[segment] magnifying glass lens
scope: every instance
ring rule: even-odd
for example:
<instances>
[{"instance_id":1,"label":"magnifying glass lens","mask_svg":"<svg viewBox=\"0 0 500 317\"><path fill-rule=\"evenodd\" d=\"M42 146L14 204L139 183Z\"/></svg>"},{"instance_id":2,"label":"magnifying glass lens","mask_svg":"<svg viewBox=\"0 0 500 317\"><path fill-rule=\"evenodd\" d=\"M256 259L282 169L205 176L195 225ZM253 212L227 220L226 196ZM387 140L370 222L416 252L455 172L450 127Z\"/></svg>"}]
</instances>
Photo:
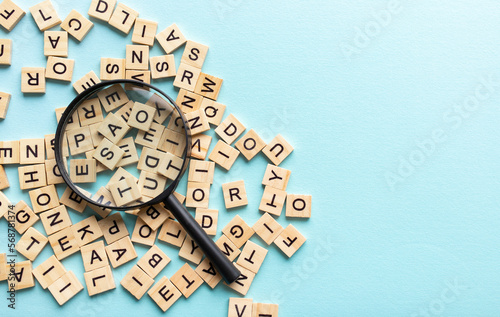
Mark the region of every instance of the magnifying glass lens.
<instances>
[{"instance_id":1,"label":"magnifying glass lens","mask_svg":"<svg viewBox=\"0 0 500 317\"><path fill-rule=\"evenodd\" d=\"M61 159L64 163L66 173L69 178L69 185L75 192L90 199L96 207L111 209L131 209L163 201L174 189L187 165L189 132L185 129L183 118L175 104L166 96L152 87L136 83L110 83L74 101L61 120L59 131L61 132Z\"/></svg>"}]
</instances>

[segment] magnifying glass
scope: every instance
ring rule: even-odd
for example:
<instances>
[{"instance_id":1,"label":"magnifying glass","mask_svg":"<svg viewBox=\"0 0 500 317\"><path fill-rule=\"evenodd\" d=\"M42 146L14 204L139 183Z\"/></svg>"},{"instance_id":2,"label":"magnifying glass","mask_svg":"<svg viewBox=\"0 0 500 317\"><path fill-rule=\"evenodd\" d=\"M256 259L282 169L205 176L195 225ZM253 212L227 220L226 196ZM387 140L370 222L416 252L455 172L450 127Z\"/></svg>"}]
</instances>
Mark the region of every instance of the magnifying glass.
<instances>
[{"instance_id":1,"label":"magnifying glass","mask_svg":"<svg viewBox=\"0 0 500 317\"><path fill-rule=\"evenodd\" d=\"M60 118L55 137L55 159L62 176L68 187L90 204L106 212L113 210L134 210L162 203L172 214L201 249L227 283L233 283L241 273L227 258L173 194L175 189L188 165L191 146L191 137L187 122L181 110L169 96L157 88L149 84L133 80L111 80L94 85L77 96L66 109Z\"/></svg>"}]
</instances>

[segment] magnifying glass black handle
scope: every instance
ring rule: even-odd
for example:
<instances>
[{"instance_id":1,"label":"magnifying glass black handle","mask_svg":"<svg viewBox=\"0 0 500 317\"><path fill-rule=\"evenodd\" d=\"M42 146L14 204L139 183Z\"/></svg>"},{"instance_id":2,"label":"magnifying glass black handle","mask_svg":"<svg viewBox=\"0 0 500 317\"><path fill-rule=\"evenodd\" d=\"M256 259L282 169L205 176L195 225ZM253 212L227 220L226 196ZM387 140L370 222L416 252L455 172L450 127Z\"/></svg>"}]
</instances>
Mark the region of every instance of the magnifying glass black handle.
<instances>
[{"instance_id":1,"label":"magnifying glass black handle","mask_svg":"<svg viewBox=\"0 0 500 317\"><path fill-rule=\"evenodd\" d=\"M167 208L182 226L190 237L194 240L224 279L228 284L234 282L239 277L241 273L234 265L221 251L213 241L206 233L174 195L169 195L164 203Z\"/></svg>"}]
</instances>

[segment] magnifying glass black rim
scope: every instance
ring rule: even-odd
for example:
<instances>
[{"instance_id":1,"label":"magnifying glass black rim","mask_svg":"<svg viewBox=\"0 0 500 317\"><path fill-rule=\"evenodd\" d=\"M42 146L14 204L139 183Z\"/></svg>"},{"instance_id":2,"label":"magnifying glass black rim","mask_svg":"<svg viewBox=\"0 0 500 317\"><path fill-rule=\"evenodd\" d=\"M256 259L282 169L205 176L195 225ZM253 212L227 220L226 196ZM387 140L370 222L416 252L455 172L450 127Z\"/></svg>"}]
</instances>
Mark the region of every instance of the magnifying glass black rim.
<instances>
[{"instance_id":1,"label":"magnifying glass black rim","mask_svg":"<svg viewBox=\"0 0 500 317\"><path fill-rule=\"evenodd\" d=\"M123 79L118 79L98 83L92 86L81 93L70 103L60 118L55 135L55 147L54 147L56 163L59 169L60 173L66 184L72 191L76 193L89 203L93 205L104 209L121 210L127 210L136 209L164 202L168 196L172 194L180 181L187 167L190 155L191 147L191 139L190 130L188 126L186 118L174 100L161 90L154 86L147 83L135 80ZM186 138L186 145L183 152L184 158L181 170L177 178L158 196L144 203L128 206L110 206L97 203L89 197L83 194L71 180L64 164L64 159L62 153L63 130L69 117L74 113L83 100L105 87L111 86L116 84L130 84L149 88L159 93L169 101L174 106L181 118L185 127L184 131Z\"/></svg>"}]
</instances>

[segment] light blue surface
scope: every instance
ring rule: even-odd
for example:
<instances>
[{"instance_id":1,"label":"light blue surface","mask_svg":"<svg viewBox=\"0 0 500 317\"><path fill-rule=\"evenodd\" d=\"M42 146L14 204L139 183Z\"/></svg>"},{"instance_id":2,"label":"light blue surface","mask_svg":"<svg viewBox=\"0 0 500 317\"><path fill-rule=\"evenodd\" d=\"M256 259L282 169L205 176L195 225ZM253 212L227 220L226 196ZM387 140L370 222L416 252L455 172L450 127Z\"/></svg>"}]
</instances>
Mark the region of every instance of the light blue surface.
<instances>
[{"instance_id":1,"label":"light blue surface","mask_svg":"<svg viewBox=\"0 0 500 317\"><path fill-rule=\"evenodd\" d=\"M225 80L219 100L249 128L253 128L268 142L279 132L296 148L282 166L293 171L287 192L313 194L313 217L308 221L288 220L283 215L277 220L284 225L292 222L309 240L290 260L273 245L247 296L257 302L279 302L281 316L496 316L500 313L499 234L500 150L499 85L485 86L484 81L500 81L499 2L490 0L470 1L294 1L255 1L225 0L188 2L126 0L125 4L139 11L142 17L158 21L160 31L175 21L188 38L211 46L203 70ZM0 36L14 39L13 66L1 69L0 90L13 94L7 119L0 123L0 135L3 140L41 137L55 130L54 108L65 106L75 95L71 85L49 82L45 96L23 96L20 92L20 67L25 66L44 66L43 37L28 14L9 35L2 31ZM118 289L90 298L83 291L61 308L41 286L18 292L16 316L59 314L77 316L160 315L161 311L147 295L138 302L117 284L134 263L129 263L113 271ZM209 206L220 209L219 230L238 212L250 225L259 218L258 205L263 190L260 184L266 163L262 154L249 163L240 157L229 174L217 169ZM76 59L75 81L93 68L98 74L100 57L122 57L131 39L94 20L95 26L81 44L70 39L70 58ZM239 296L221 284L213 291L205 284L187 300L181 298L166 314L192 316L227 316L228 297ZM237 211L225 211L219 184L244 178L250 205ZM91 1L54 1L62 19L73 8L85 14ZM14 201L30 198L16 189L17 169L6 167L12 187L4 192ZM160 274L170 277L181 265L174 248L160 244L173 260ZM62 261L83 281L83 267L79 254ZM0 251L5 249L6 231L4 219L0 232ZM51 254L51 247L46 247L34 266ZM20 5L26 10L38 1L28 0ZM134 217L126 217L129 230L133 229ZM156 43L151 55L163 53ZM6 312L6 301L2 298L0 312ZM159 85L170 92L168 80ZM84 217L71 213L74 223ZM147 250L137 245L139 257ZM0 284L0 293L5 294L5 283ZM178 63L182 49L175 53ZM263 245L258 237L251 240Z\"/></svg>"}]
</instances>

